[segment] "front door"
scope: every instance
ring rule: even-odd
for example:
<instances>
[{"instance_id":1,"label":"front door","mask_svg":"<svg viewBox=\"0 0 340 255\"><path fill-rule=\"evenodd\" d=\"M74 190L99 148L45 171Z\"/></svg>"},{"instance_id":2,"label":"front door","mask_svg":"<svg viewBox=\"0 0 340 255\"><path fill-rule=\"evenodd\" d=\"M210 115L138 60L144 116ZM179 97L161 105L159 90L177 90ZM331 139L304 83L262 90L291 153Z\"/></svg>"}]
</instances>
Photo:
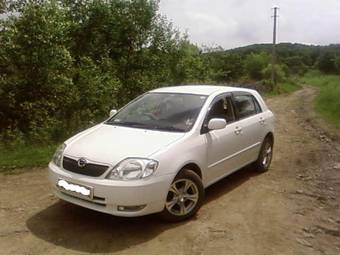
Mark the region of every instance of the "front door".
<instances>
[{"instance_id":1,"label":"front door","mask_svg":"<svg viewBox=\"0 0 340 255\"><path fill-rule=\"evenodd\" d=\"M236 121L235 123L235 116L232 101L231 94L224 94L215 98L209 109L202 128L202 132L205 137L207 146L207 181L208 185L214 182L214 181L236 169L239 163L239 151L242 150L240 134ZM224 129L216 130L207 130L208 122L213 118L222 118L227 121L227 125Z\"/></svg>"}]
</instances>

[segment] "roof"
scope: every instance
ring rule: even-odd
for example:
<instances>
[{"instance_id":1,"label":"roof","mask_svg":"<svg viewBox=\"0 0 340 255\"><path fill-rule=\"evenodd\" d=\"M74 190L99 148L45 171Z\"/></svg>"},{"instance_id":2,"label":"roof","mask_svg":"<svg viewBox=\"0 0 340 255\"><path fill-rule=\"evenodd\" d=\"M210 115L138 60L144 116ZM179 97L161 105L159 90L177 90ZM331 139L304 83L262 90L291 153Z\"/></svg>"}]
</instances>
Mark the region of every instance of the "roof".
<instances>
[{"instance_id":1,"label":"roof","mask_svg":"<svg viewBox=\"0 0 340 255\"><path fill-rule=\"evenodd\" d=\"M178 86L164 87L153 90L150 92L169 93L182 93L191 94L206 95L210 95L216 92L222 92L243 91L251 91L248 89L237 87L223 86L203 85L184 85L182 86Z\"/></svg>"}]
</instances>

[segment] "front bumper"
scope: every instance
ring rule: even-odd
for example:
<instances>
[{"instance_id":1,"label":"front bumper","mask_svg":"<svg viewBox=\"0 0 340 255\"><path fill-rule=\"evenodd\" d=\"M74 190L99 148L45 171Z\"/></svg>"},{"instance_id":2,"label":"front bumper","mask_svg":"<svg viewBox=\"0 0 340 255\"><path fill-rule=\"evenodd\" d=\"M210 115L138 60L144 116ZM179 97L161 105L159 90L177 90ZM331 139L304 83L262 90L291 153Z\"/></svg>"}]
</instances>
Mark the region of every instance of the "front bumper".
<instances>
[{"instance_id":1,"label":"front bumper","mask_svg":"<svg viewBox=\"0 0 340 255\"><path fill-rule=\"evenodd\" d=\"M168 190L175 175L152 176L151 178L133 181L118 181L92 177L77 174L61 169L51 162L49 165L49 178L54 194L61 199L90 209L118 216L132 217L150 214L162 211L164 207ZM56 184L59 179L63 179L67 181L81 185L93 187L93 198L84 199L77 196L66 193L57 188ZM141 209L135 210L121 210L122 206L132 208L141 206Z\"/></svg>"}]
</instances>

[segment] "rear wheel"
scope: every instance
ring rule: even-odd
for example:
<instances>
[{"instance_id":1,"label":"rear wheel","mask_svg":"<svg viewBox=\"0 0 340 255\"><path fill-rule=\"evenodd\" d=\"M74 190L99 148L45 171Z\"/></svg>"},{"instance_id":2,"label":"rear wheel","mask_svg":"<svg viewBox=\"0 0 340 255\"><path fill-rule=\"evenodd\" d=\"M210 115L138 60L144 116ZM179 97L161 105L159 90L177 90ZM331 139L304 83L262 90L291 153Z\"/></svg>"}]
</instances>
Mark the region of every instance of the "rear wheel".
<instances>
[{"instance_id":1,"label":"rear wheel","mask_svg":"<svg viewBox=\"0 0 340 255\"><path fill-rule=\"evenodd\" d=\"M254 166L258 172L266 172L269 168L272 160L273 152L273 140L271 137L267 136L264 140L262 144L258 159L254 162Z\"/></svg>"},{"instance_id":2,"label":"rear wheel","mask_svg":"<svg viewBox=\"0 0 340 255\"><path fill-rule=\"evenodd\" d=\"M163 210L160 215L162 219L173 222L180 221L184 220L193 216L198 210L201 206L203 202L204 196L204 190L203 185L199 176L194 172L190 170L184 169L176 176L169 189L167 196L165 205Z\"/></svg>"}]
</instances>

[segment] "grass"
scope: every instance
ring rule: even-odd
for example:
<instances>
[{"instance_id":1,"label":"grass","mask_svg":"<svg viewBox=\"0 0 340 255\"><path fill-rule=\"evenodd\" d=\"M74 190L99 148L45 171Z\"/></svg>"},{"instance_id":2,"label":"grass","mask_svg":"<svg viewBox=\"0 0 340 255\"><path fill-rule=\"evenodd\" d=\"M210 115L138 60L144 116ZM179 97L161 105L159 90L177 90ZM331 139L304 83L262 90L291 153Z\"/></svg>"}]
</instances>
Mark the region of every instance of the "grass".
<instances>
[{"instance_id":1,"label":"grass","mask_svg":"<svg viewBox=\"0 0 340 255\"><path fill-rule=\"evenodd\" d=\"M314 103L315 111L321 115L325 120L336 126L334 127L340 128L340 75L323 75L316 71L309 71L304 77L300 78L300 83L308 85L316 86L320 89L320 93L315 99Z\"/></svg>"},{"instance_id":2,"label":"grass","mask_svg":"<svg viewBox=\"0 0 340 255\"><path fill-rule=\"evenodd\" d=\"M25 168L40 167L47 166L49 162L52 158L54 152L57 146L56 145L40 146L33 146L22 145L12 148L7 148L4 146L0 146L0 172L7 172L13 169L20 168Z\"/></svg>"},{"instance_id":3,"label":"grass","mask_svg":"<svg viewBox=\"0 0 340 255\"><path fill-rule=\"evenodd\" d=\"M297 79L292 79L290 80L289 80L279 84L278 88L277 88L270 92L266 93L266 96L272 97L270 96L276 96L282 94L288 94L296 91L302 88L302 86L295 80Z\"/></svg>"}]
</instances>

